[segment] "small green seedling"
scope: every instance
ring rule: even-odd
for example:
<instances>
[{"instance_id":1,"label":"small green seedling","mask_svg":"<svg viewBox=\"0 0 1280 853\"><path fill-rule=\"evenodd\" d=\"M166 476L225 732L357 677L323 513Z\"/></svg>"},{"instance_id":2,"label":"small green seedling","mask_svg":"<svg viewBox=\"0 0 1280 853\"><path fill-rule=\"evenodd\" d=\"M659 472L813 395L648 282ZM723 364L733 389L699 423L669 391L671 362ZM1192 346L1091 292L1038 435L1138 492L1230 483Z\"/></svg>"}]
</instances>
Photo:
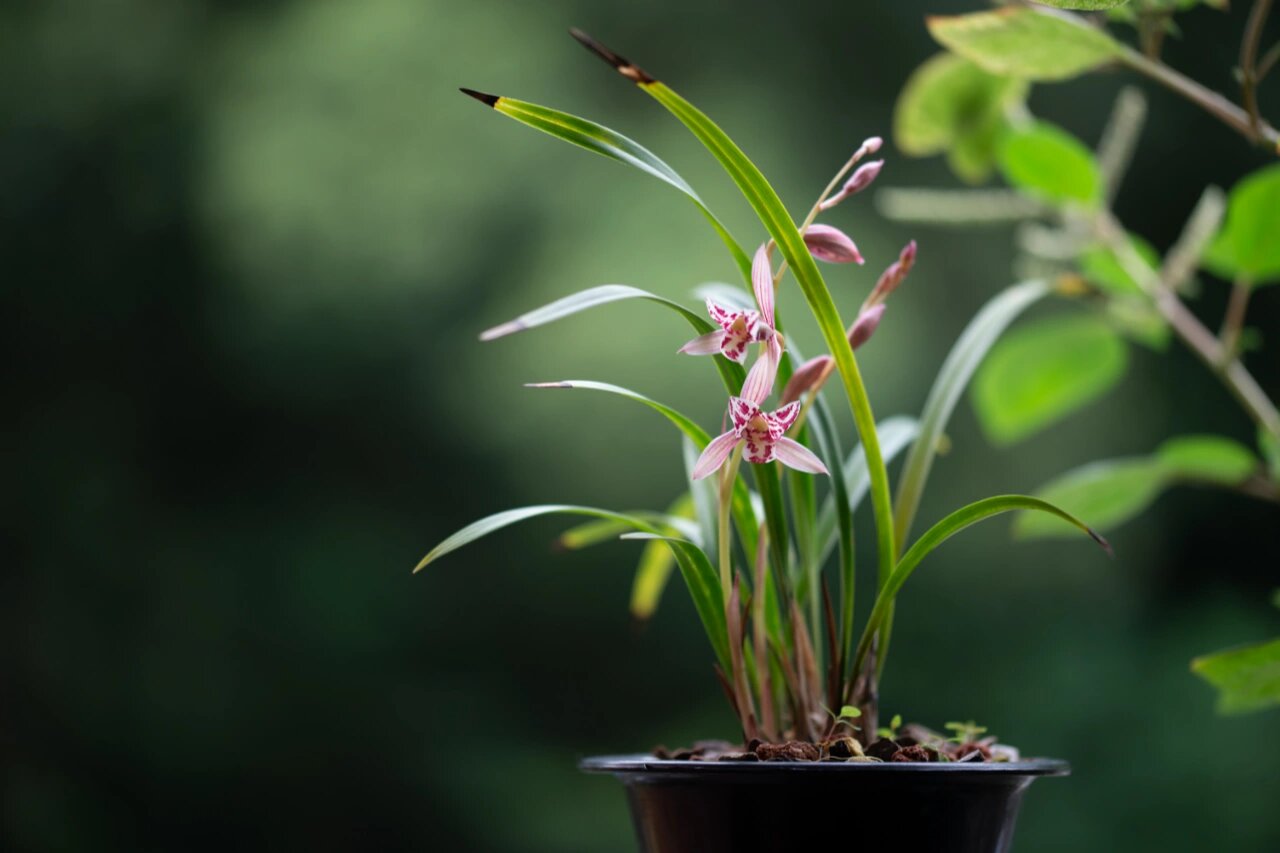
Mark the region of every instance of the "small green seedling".
<instances>
[{"instance_id":1,"label":"small green seedling","mask_svg":"<svg viewBox=\"0 0 1280 853\"><path fill-rule=\"evenodd\" d=\"M944 728L955 733L949 740L959 744L972 743L989 730L985 727L977 725L972 719L966 722L949 722L944 724Z\"/></svg>"},{"instance_id":2,"label":"small green seedling","mask_svg":"<svg viewBox=\"0 0 1280 853\"><path fill-rule=\"evenodd\" d=\"M902 725L902 718L900 714L895 714L887 727L880 727L877 731L878 736L884 738L896 741L898 737L898 731Z\"/></svg>"}]
</instances>

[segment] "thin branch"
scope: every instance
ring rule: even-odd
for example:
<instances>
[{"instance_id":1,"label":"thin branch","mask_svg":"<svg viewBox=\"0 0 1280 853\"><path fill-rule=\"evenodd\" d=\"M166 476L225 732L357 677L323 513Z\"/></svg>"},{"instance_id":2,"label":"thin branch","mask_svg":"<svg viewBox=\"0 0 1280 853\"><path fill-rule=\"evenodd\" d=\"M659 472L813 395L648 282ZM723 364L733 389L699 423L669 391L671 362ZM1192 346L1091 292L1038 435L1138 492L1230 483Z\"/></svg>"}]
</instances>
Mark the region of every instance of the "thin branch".
<instances>
[{"instance_id":1,"label":"thin branch","mask_svg":"<svg viewBox=\"0 0 1280 853\"><path fill-rule=\"evenodd\" d=\"M1147 113L1147 102L1140 90L1132 86L1124 86L1117 97L1097 148L1097 160L1105 190L1104 197L1108 203L1114 198L1133 157Z\"/></svg>"},{"instance_id":2,"label":"thin branch","mask_svg":"<svg viewBox=\"0 0 1280 853\"><path fill-rule=\"evenodd\" d=\"M986 225L1007 224L1042 215L1045 211L1044 206L1016 192L1007 190L929 190L886 188L875 193L875 203L878 210L884 217L901 222L931 225Z\"/></svg>"},{"instance_id":3,"label":"thin branch","mask_svg":"<svg viewBox=\"0 0 1280 853\"><path fill-rule=\"evenodd\" d=\"M1211 185L1206 187L1186 223L1177 241L1167 254L1160 271L1160 283L1162 287L1180 292L1191 279L1207 246L1216 234L1224 216L1226 207L1225 195L1220 188Z\"/></svg>"},{"instance_id":4,"label":"thin branch","mask_svg":"<svg viewBox=\"0 0 1280 853\"><path fill-rule=\"evenodd\" d=\"M1223 96L1161 62L1152 60L1141 53L1130 48L1125 48L1120 56L1120 62L1131 69L1157 82L1200 107L1255 144L1264 144L1280 156L1280 132L1259 116L1256 127L1249 113Z\"/></svg>"},{"instance_id":5,"label":"thin branch","mask_svg":"<svg viewBox=\"0 0 1280 853\"><path fill-rule=\"evenodd\" d=\"M1242 101L1255 133L1259 130L1261 119L1258 109L1257 96L1258 71L1257 64L1258 47L1272 0L1255 0L1249 15L1241 45L1240 60Z\"/></svg>"},{"instance_id":6,"label":"thin branch","mask_svg":"<svg viewBox=\"0 0 1280 853\"><path fill-rule=\"evenodd\" d=\"M1219 337L1225 358L1233 359L1237 356L1240 339L1244 324L1252 288L1249 282L1242 278L1238 278L1233 285Z\"/></svg>"}]
</instances>

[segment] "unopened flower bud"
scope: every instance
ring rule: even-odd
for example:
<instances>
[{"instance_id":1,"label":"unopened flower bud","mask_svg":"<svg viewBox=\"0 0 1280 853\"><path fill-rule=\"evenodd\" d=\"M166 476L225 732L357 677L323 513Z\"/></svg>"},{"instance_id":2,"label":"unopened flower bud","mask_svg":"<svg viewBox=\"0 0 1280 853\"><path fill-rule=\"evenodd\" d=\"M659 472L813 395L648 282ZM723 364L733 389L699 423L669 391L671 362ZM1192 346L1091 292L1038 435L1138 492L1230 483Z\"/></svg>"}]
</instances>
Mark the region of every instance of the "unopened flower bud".
<instances>
[{"instance_id":1,"label":"unopened flower bud","mask_svg":"<svg viewBox=\"0 0 1280 853\"><path fill-rule=\"evenodd\" d=\"M846 182L840 191L822 203L820 209L825 211L839 204L849 197L867 188L876 179L884 164L884 160L877 160L861 165Z\"/></svg>"},{"instance_id":2,"label":"unopened flower bud","mask_svg":"<svg viewBox=\"0 0 1280 853\"><path fill-rule=\"evenodd\" d=\"M864 260L853 241L843 232L831 226L816 224L808 226L803 234L804 240L811 254L817 259L832 263L854 263L863 264Z\"/></svg>"},{"instance_id":3,"label":"unopened flower bud","mask_svg":"<svg viewBox=\"0 0 1280 853\"><path fill-rule=\"evenodd\" d=\"M908 243L902 250L897 261L890 265L881 275L875 287L866 302L864 307L870 307L881 303L901 284L913 266L916 258L917 248L915 240Z\"/></svg>"},{"instance_id":4,"label":"unopened flower bud","mask_svg":"<svg viewBox=\"0 0 1280 853\"><path fill-rule=\"evenodd\" d=\"M803 394L812 389L832 370L833 360L830 355L820 355L805 362L793 373L784 388L781 397L781 406L799 399Z\"/></svg>"},{"instance_id":5,"label":"unopened flower bud","mask_svg":"<svg viewBox=\"0 0 1280 853\"><path fill-rule=\"evenodd\" d=\"M856 350L868 341L875 332L886 310L886 304L880 303L863 310L848 331L848 337L851 347Z\"/></svg>"},{"instance_id":6,"label":"unopened flower bud","mask_svg":"<svg viewBox=\"0 0 1280 853\"><path fill-rule=\"evenodd\" d=\"M882 138L878 136L873 136L866 139L861 146L863 151L869 154L873 154L879 151L882 146L883 142Z\"/></svg>"}]
</instances>

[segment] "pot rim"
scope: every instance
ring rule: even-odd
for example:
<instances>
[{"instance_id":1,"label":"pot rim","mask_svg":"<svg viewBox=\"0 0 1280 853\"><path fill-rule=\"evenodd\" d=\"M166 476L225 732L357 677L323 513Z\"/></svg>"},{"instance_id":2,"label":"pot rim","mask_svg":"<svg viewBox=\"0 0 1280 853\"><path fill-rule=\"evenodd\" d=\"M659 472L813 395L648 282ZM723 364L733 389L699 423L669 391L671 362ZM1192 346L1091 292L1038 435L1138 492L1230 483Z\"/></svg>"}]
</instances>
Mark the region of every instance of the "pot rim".
<instances>
[{"instance_id":1,"label":"pot rim","mask_svg":"<svg viewBox=\"0 0 1280 853\"><path fill-rule=\"evenodd\" d=\"M996 774L1040 777L1067 776L1071 771L1069 763L1061 759L1035 758L1009 762L852 762L828 761L706 761L659 759L647 754L591 756L581 760L578 767L585 772L620 775L638 773L692 776L698 775L790 773L816 774L865 773L881 774L940 773L967 776Z\"/></svg>"}]
</instances>

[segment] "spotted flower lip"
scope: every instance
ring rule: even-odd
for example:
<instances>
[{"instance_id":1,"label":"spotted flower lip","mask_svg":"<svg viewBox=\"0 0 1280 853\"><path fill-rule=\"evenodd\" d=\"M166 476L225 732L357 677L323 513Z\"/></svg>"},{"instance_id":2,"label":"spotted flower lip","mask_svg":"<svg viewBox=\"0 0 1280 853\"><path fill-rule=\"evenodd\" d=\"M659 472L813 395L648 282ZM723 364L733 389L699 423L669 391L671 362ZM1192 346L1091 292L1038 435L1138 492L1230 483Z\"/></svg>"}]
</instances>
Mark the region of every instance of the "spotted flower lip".
<instances>
[{"instance_id":1,"label":"spotted flower lip","mask_svg":"<svg viewBox=\"0 0 1280 853\"><path fill-rule=\"evenodd\" d=\"M775 335L770 323L765 322L758 312L751 310L737 310L728 308L708 299L706 303L708 315L720 328L695 338L680 348L679 353L698 355L719 353L738 363L745 363L748 344L767 341Z\"/></svg>"},{"instance_id":2,"label":"spotted flower lip","mask_svg":"<svg viewBox=\"0 0 1280 853\"><path fill-rule=\"evenodd\" d=\"M732 397L729 402L729 416L733 427L709 443L697 461L691 475L694 480L705 478L718 469L739 445L744 445L744 459L755 464L766 464L775 460L802 472L826 475L827 469L818 457L802 445L783 435L795 422L801 410L800 402L793 402L770 413L762 412L758 404L740 397Z\"/></svg>"}]
</instances>

